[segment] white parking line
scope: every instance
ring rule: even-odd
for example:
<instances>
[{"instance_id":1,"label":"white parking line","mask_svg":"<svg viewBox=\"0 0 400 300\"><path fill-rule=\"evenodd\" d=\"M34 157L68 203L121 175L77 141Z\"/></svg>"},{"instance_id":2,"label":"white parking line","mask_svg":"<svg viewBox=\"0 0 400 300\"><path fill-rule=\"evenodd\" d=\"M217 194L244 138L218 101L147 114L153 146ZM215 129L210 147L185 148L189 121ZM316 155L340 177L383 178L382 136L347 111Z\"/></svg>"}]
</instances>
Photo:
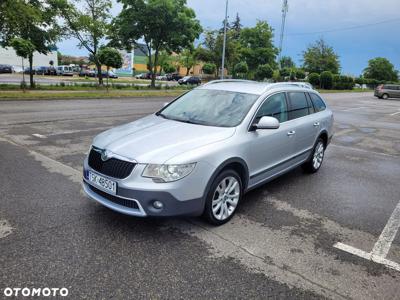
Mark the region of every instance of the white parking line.
<instances>
[{"instance_id":1,"label":"white parking line","mask_svg":"<svg viewBox=\"0 0 400 300\"><path fill-rule=\"evenodd\" d=\"M45 135L34 133L36 134L32 134L32 136L33 136L43 139L47 137Z\"/></svg>"},{"instance_id":2,"label":"white parking line","mask_svg":"<svg viewBox=\"0 0 400 300\"><path fill-rule=\"evenodd\" d=\"M12 228L8 221L4 220L0 220L0 239L5 237L11 234L11 233L14 228Z\"/></svg>"},{"instance_id":3,"label":"white parking line","mask_svg":"<svg viewBox=\"0 0 400 300\"><path fill-rule=\"evenodd\" d=\"M394 116L398 114L400 114L400 111L390 114L390 116Z\"/></svg>"},{"instance_id":4,"label":"white parking line","mask_svg":"<svg viewBox=\"0 0 400 300\"><path fill-rule=\"evenodd\" d=\"M399 202L393 212L381 234L374 246L371 252L367 252L342 243L336 243L333 247L360 257L365 259L370 260L396 270L400 272L400 264L394 262L386 259L387 254L388 254L393 241L399 229L400 225L400 202Z\"/></svg>"},{"instance_id":5,"label":"white parking line","mask_svg":"<svg viewBox=\"0 0 400 300\"><path fill-rule=\"evenodd\" d=\"M108 127L89 128L87 129L75 130L67 131L50 133L46 135L35 133L31 135L42 139L44 139L53 136L62 135L73 134L83 132L97 131L101 131L106 130L110 128L110 126L106 126Z\"/></svg>"},{"instance_id":6,"label":"white parking line","mask_svg":"<svg viewBox=\"0 0 400 300\"><path fill-rule=\"evenodd\" d=\"M363 107L355 107L343 110L341 111L346 112L354 110L363 109L368 107L361 106Z\"/></svg>"}]
</instances>

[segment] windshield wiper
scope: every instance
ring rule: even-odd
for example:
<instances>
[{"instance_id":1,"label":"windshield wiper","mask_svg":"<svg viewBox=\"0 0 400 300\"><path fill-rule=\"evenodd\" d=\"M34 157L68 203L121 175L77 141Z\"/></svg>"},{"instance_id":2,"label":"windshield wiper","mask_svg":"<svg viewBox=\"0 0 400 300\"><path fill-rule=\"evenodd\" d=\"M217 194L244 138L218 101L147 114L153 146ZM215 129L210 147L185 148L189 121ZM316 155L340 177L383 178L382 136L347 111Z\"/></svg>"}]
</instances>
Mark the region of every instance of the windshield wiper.
<instances>
[{"instance_id":1,"label":"windshield wiper","mask_svg":"<svg viewBox=\"0 0 400 300\"><path fill-rule=\"evenodd\" d=\"M160 112L158 112L157 111L156 116L159 116L165 119L169 119L167 116Z\"/></svg>"}]
</instances>

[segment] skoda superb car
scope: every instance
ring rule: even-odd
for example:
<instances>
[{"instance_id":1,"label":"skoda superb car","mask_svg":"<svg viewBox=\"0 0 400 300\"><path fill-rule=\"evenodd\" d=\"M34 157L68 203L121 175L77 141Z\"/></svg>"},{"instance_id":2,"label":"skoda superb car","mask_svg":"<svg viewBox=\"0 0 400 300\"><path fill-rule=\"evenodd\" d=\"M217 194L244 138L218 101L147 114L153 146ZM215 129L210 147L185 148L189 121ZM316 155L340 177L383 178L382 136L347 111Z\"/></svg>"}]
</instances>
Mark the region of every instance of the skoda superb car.
<instances>
[{"instance_id":1,"label":"skoda superb car","mask_svg":"<svg viewBox=\"0 0 400 300\"><path fill-rule=\"evenodd\" d=\"M224 81L214 81L199 87L181 96L157 112L141 119L106 131L95 137L88 155L84 162L83 188L89 197L105 206L118 212L134 216L151 216L204 215L212 224L220 225L232 218L245 193L298 166L311 173L318 171L322 164L325 151L333 135L333 114L316 91L301 86L228 80Z\"/></svg>"}]
</instances>

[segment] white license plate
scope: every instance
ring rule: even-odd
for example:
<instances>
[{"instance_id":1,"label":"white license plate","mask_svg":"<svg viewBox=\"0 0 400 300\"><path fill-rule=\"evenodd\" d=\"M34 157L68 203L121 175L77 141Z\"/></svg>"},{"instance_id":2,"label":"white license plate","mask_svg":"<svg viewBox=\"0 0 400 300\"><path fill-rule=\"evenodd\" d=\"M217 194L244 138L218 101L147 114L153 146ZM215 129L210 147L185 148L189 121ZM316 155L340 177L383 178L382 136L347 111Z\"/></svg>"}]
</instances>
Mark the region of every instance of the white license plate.
<instances>
[{"instance_id":1,"label":"white license plate","mask_svg":"<svg viewBox=\"0 0 400 300\"><path fill-rule=\"evenodd\" d=\"M116 194L116 191L117 183L93 172L89 171L88 178L88 179L91 183L97 187L99 187L104 190L113 194Z\"/></svg>"}]
</instances>

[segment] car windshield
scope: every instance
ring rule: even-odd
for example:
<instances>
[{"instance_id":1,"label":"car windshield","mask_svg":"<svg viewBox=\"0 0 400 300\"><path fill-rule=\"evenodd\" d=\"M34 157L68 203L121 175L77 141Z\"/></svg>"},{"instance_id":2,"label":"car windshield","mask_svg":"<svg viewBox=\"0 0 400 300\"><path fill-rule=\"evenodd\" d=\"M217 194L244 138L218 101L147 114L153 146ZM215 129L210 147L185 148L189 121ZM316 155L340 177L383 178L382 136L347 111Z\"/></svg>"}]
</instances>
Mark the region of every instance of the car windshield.
<instances>
[{"instance_id":1,"label":"car windshield","mask_svg":"<svg viewBox=\"0 0 400 300\"><path fill-rule=\"evenodd\" d=\"M196 124L221 127L234 127L240 124L251 107L255 102L259 96L258 95L243 93L227 91L200 89L196 89L185 94L156 114L167 119Z\"/></svg>"}]
</instances>

